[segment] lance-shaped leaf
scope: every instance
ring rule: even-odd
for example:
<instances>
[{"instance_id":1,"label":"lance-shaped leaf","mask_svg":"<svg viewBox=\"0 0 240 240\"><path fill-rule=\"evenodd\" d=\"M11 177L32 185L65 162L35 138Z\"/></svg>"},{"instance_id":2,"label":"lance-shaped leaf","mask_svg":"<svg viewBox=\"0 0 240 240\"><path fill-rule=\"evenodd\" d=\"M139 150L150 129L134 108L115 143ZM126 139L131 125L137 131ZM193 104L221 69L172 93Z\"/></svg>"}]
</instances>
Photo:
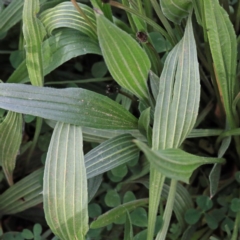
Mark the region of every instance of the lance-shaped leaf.
<instances>
[{"instance_id":1,"label":"lance-shaped leaf","mask_svg":"<svg viewBox=\"0 0 240 240\"><path fill-rule=\"evenodd\" d=\"M110 72L113 77L118 83L120 85L133 93L141 99L148 101L148 96L147 79L148 73L150 69L150 62L147 55L135 40L128 34L120 29L112 23L101 14L97 13L97 25L99 41L103 56L106 63Z\"/></svg>"},{"instance_id":2,"label":"lance-shaped leaf","mask_svg":"<svg viewBox=\"0 0 240 240\"><path fill-rule=\"evenodd\" d=\"M47 10L43 12L40 16L40 18L46 29L49 35L50 34L51 34L54 29L63 27L72 28L84 33L85 34L94 39L97 39L96 34L93 30L85 20L79 13L72 3L70 1L68 2L64 2L59 4L53 8ZM78 3L78 4L84 12L95 28L96 28L96 21L95 16L92 9L86 5Z\"/></svg>"},{"instance_id":3,"label":"lance-shaped leaf","mask_svg":"<svg viewBox=\"0 0 240 240\"><path fill-rule=\"evenodd\" d=\"M138 200L132 201L121 205L113 209L98 217L98 219L92 222L90 226L90 228L97 229L95 228L100 228L108 225L112 223L124 215L128 212L130 213L132 211L137 208L145 205L148 204L148 199L142 199Z\"/></svg>"},{"instance_id":4,"label":"lance-shaped leaf","mask_svg":"<svg viewBox=\"0 0 240 240\"><path fill-rule=\"evenodd\" d=\"M236 35L229 17L223 8L219 4L218 0L204 0L204 10L203 8L204 13L205 21L209 43L213 60L215 73L220 95L222 99L225 110L230 127L233 127L235 119L233 119L232 110L232 104L237 92L238 92L239 87L236 80L237 53L237 42Z\"/></svg>"},{"instance_id":5,"label":"lance-shaped leaf","mask_svg":"<svg viewBox=\"0 0 240 240\"><path fill-rule=\"evenodd\" d=\"M200 96L200 81L196 48L191 21L191 17L189 17L186 27L184 37L173 49L169 54L165 62L163 71L160 78L159 91L155 110L153 132L153 149L177 148L191 131L195 123L198 112Z\"/></svg>"},{"instance_id":6,"label":"lance-shaped leaf","mask_svg":"<svg viewBox=\"0 0 240 240\"><path fill-rule=\"evenodd\" d=\"M202 157L187 153L182 150L176 148L176 149L153 150L143 143L137 140L133 140L137 145L145 154L147 158L154 168L162 174L167 177L185 182L185 183L189 183L189 179L195 169L202 165L206 164L221 163L225 163L225 160L221 158Z\"/></svg>"},{"instance_id":7,"label":"lance-shaped leaf","mask_svg":"<svg viewBox=\"0 0 240 240\"><path fill-rule=\"evenodd\" d=\"M137 119L119 104L107 97L88 90L78 88L56 89L51 88L30 86L22 84L0 84L0 106L1 108L17 112L32 115L63 122L78 125L96 128L113 129L132 129L137 128Z\"/></svg>"},{"instance_id":8,"label":"lance-shaped leaf","mask_svg":"<svg viewBox=\"0 0 240 240\"><path fill-rule=\"evenodd\" d=\"M124 134L108 140L104 142L89 152L85 156L85 164L87 169L87 173L89 178L98 175L114 168L120 165L138 157L139 150L133 142L133 137L129 134Z\"/></svg>"},{"instance_id":9,"label":"lance-shaped leaf","mask_svg":"<svg viewBox=\"0 0 240 240\"><path fill-rule=\"evenodd\" d=\"M160 0L160 4L164 15L171 21L175 23L180 24L181 20L189 15L192 9L192 1L190 0Z\"/></svg>"},{"instance_id":10,"label":"lance-shaped leaf","mask_svg":"<svg viewBox=\"0 0 240 240\"><path fill-rule=\"evenodd\" d=\"M123 134L125 135L118 136L103 143L98 146L85 155L85 164L87 176L88 180L90 177L89 184L90 188L88 192L89 200L91 199L100 185L101 174L137 157L138 157L139 151L137 147L133 142L133 137L128 134ZM7 190L0 196L0 211L5 214L13 214L24 210L34 206L42 202L42 175L43 171L39 170L36 174L30 175L24 178L12 186ZM95 183L96 180L99 183ZM95 184L95 186L91 185Z\"/></svg>"},{"instance_id":11,"label":"lance-shaped leaf","mask_svg":"<svg viewBox=\"0 0 240 240\"><path fill-rule=\"evenodd\" d=\"M22 0L21 1L17 0L12 0L8 6L1 12L0 19L0 33L4 33L6 32L18 22L20 21L22 17L22 13L24 1ZM43 3L47 1L48 0L40 0L40 3Z\"/></svg>"},{"instance_id":12,"label":"lance-shaped leaf","mask_svg":"<svg viewBox=\"0 0 240 240\"><path fill-rule=\"evenodd\" d=\"M43 170L42 168L40 169L35 171L26 177L22 179L9 188L2 194L0 196L0 210L1 214L14 214L23 211L36 205L42 202L42 184L43 174Z\"/></svg>"},{"instance_id":13,"label":"lance-shaped leaf","mask_svg":"<svg viewBox=\"0 0 240 240\"><path fill-rule=\"evenodd\" d=\"M16 162L16 158L19 150L22 138L22 115L14 112L8 111L7 115L3 121L0 125L0 164L2 167L9 185L13 185L13 176L12 178L13 171L15 167Z\"/></svg>"},{"instance_id":14,"label":"lance-shaped leaf","mask_svg":"<svg viewBox=\"0 0 240 240\"><path fill-rule=\"evenodd\" d=\"M43 58L43 75L46 75L64 63L72 58L83 55L91 53L92 54L96 54L101 55L101 51L97 43L93 40L79 32L75 30L69 29L63 29L43 42L42 48ZM12 83L24 83L29 81L29 79L26 65L26 61L23 61L19 66L8 79L7 82Z\"/></svg>"},{"instance_id":15,"label":"lance-shaped leaf","mask_svg":"<svg viewBox=\"0 0 240 240\"><path fill-rule=\"evenodd\" d=\"M26 63L28 70L30 80L32 85L39 86L43 86L43 73L42 52L42 43L43 39L46 34L46 32L40 20L38 19L36 14L39 12L40 8L39 4L39 0L31 1L25 0L23 10L23 34L26 44L25 48L26 52Z\"/></svg>"},{"instance_id":16,"label":"lance-shaped leaf","mask_svg":"<svg viewBox=\"0 0 240 240\"><path fill-rule=\"evenodd\" d=\"M83 143L81 127L68 124L60 123L58 122L54 130L47 155L44 174L43 189L43 199L45 216L48 224L55 235L56 235L61 239L77 239L81 240L85 239L84 237L88 230L88 215L87 208L88 204L87 183L87 179L82 146Z\"/></svg>"}]
</instances>

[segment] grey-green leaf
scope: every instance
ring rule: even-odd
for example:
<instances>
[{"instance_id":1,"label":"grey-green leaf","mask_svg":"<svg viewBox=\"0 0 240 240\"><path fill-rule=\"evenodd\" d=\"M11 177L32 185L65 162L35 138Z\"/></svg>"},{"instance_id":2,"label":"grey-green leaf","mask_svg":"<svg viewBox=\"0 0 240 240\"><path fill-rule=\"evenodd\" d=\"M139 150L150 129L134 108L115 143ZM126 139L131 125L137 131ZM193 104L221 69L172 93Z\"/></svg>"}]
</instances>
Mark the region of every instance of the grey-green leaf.
<instances>
[{"instance_id":1,"label":"grey-green leaf","mask_svg":"<svg viewBox=\"0 0 240 240\"><path fill-rule=\"evenodd\" d=\"M85 162L87 170L88 177L90 178L112 169L135 158L139 156L139 150L133 142L133 137L129 134L125 134L115 137L104 142L89 152L85 156Z\"/></svg>"},{"instance_id":2,"label":"grey-green leaf","mask_svg":"<svg viewBox=\"0 0 240 240\"><path fill-rule=\"evenodd\" d=\"M148 96L147 79L148 73L150 69L150 62L147 55L135 40L128 34L122 30L112 23L101 14L97 14L97 26L99 41L103 56L106 63L110 72L113 77L121 86L130 91L140 98L148 102Z\"/></svg>"},{"instance_id":3,"label":"grey-green leaf","mask_svg":"<svg viewBox=\"0 0 240 240\"><path fill-rule=\"evenodd\" d=\"M42 202L42 182L43 170L42 168L40 169L35 171L26 177L22 179L9 188L3 193L1 194L0 199L0 210L1 214L14 214L23 211L36 205Z\"/></svg>"},{"instance_id":4,"label":"grey-green leaf","mask_svg":"<svg viewBox=\"0 0 240 240\"><path fill-rule=\"evenodd\" d=\"M8 111L7 115L3 121L0 125L0 164L2 167L9 185L13 185L13 176L12 178L13 171L15 167L16 162L16 158L19 150L22 138L22 124L23 120L22 115L14 112Z\"/></svg>"},{"instance_id":5,"label":"grey-green leaf","mask_svg":"<svg viewBox=\"0 0 240 240\"><path fill-rule=\"evenodd\" d=\"M43 197L44 209L46 220L52 231L61 239L76 239L83 240L88 230L88 212L87 208L88 204L87 183L87 178L82 147L83 143L81 127L68 124L60 123L58 122L54 130L47 155L44 174Z\"/></svg>"},{"instance_id":6,"label":"grey-green leaf","mask_svg":"<svg viewBox=\"0 0 240 240\"><path fill-rule=\"evenodd\" d=\"M132 129L137 128L137 119L129 112L120 105L107 97L88 90L77 88L58 89L38 87L20 84L2 84L0 86L0 107L4 109L32 115L63 122L78 125L96 128L111 129Z\"/></svg>"},{"instance_id":7,"label":"grey-green leaf","mask_svg":"<svg viewBox=\"0 0 240 240\"><path fill-rule=\"evenodd\" d=\"M40 18L46 29L49 35L50 34L51 34L54 29L63 27L72 28L77 30L87 35L91 38L93 39L97 39L96 33L93 31L89 25L80 14L74 6L69 0L69 2L65 2L61 3L54 7L43 12L40 16ZM82 10L86 15L96 29L96 21L95 16L93 10L89 7L87 5L78 3Z\"/></svg>"},{"instance_id":8,"label":"grey-green leaf","mask_svg":"<svg viewBox=\"0 0 240 240\"><path fill-rule=\"evenodd\" d=\"M206 164L219 163L223 163L226 161L221 158L202 157L187 153L182 150L178 149L151 150L148 146L141 142L134 139L134 141L137 145L145 154L150 163L154 166L155 169L167 177L185 182L185 183L189 183L189 179L195 169L202 165Z\"/></svg>"},{"instance_id":9,"label":"grey-green leaf","mask_svg":"<svg viewBox=\"0 0 240 240\"><path fill-rule=\"evenodd\" d=\"M191 131L195 123L197 117L200 98L200 82L199 71L196 47L192 28L191 17L189 17L186 27L184 37L173 49L169 54L165 62L163 71L160 78L160 83L156 106L155 109L153 131L153 138L152 143L154 149L177 148L181 144Z\"/></svg>"}]
</instances>

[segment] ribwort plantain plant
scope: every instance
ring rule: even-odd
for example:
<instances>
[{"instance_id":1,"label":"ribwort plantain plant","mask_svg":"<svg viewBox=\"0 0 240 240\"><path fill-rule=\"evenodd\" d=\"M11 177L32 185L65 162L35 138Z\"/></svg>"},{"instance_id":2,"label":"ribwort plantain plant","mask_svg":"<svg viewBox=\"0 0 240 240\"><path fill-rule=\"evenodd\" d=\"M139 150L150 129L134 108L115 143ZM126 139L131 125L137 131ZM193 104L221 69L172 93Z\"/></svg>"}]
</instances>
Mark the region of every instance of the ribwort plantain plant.
<instances>
[{"instance_id":1,"label":"ribwort plantain plant","mask_svg":"<svg viewBox=\"0 0 240 240\"><path fill-rule=\"evenodd\" d=\"M240 1L212 0L124 0L120 1L82 0L12 0L8 2L0 0L0 52L1 56L0 113L0 145L1 183L0 187L1 239L60 239L64 240L101 239L147 240L182 239L225 239L238 240L240 235L239 160L240 156L239 103L239 42Z\"/></svg>"}]
</instances>

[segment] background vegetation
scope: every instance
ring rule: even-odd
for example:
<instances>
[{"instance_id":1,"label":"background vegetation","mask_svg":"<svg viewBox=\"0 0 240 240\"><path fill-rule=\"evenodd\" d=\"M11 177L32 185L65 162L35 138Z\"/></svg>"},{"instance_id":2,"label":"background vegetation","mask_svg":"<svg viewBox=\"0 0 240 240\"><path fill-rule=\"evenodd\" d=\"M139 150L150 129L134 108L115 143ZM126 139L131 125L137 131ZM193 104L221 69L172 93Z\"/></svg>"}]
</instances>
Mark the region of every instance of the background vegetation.
<instances>
[{"instance_id":1,"label":"background vegetation","mask_svg":"<svg viewBox=\"0 0 240 240\"><path fill-rule=\"evenodd\" d=\"M0 213L1 219L0 238L5 240L18 239L70 239L108 239L141 240L164 239L179 240L200 239L205 240L240 239L240 183L239 160L240 154L239 101L239 46L240 2L236 0L125 0L117 1L83 0L79 1L53 0L0 0L0 104Z\"/></svg>"}]
</instances>

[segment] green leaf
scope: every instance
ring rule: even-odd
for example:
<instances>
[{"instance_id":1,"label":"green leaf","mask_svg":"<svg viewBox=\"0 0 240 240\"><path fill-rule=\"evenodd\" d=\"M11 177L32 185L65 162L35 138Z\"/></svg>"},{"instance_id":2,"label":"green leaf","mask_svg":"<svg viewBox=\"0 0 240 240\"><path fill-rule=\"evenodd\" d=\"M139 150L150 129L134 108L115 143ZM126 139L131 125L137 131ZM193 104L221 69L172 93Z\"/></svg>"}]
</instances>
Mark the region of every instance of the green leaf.
<instances>
[{"instance_id":1,"label":"green leaf","mask_svg":"<svg viewBox=\"0 0 240 240\"><path fill-rule=\"evenodd\" d=\"M111 170L111 173L115 176L121 178L123 178L128 173L128 169L126 165L127 164L124 164L120 165L117 167Z\"/></svg>"},{"instance_id":2,"label":"green leaf","mask_svg":"<svg viewBox=\"0 0 240 240\"><path fill-rule=\"evenodd\" d=\"M9 185L13 185L13 171L15 167L16 162L16 158L19 150L22 139L22 126L23 122L22 115L14 112L9 111L6 116L4 120L0 125L0 164L2 167Z\"/></svg>"},{"instance_id":3,"label":"green leaf","mask_svg":"<svg viewBox=\"0 0 240 240\"><path fill-rule=\"evenodd\" d=\"M87 186L87 179L82 146L83 143L81 127L62 123L57 123L53 133L47 156L44 173L43 200L45 216L48 224L55 235L62 239L85 239L85 236L88 230L88 216L87 207L88 203Z\"/></svg>"},{"instance_id":4,"label":"green leaf","mask_svg":"<svg viewBox=\"0 0 240 240\"><path fill-rule=\"evenodd\" d=\"M42 168L40 169L35 171L26 177L25 177L13 185L0 195L0 212L3 214L12 214L20 212L32 207L42 202L42 178L43 170Z\"/></svg>"},{"instance_id":5,"label":"green leaf","mask_svg":"<svg viewBox=\"0 0 240 240\"><path fill-rule=\"evenodd\" d=\"M30 80L32 85L39 86L43 86L43 72L42 51L42 41L46 34L45 28L43 26L41 22L37 17L37 13L39 12L40 8L39 4L39 0L33 1L24 0L23 15L23 34L26 44L25 48L26 52L26 63L28 70Z\"/></svg>"},{"instance_id":6,"label":"green leaf","mask_svg":"<svg viewBox=\"0 0 240 240\"><path fill-rule=\"evenodd\" d=\"M218 223L216 219L210 214L205 214L206 221L210 229L214 230L217 229L218 225Z\"/></svg>"},{"instance_id":7,"label":"green leaf","mask_svg":"<svg viewBox=\"0 0 240 240\"><path fill-rule=\"evenodd\" d=\"M201 216L201 212L197 211L199 210L194 209L190 209L186 211L185 216L185 220L188 224L192 225L198 222Z\"/></svg>"},{"instance_id":8,"label":"green leaf","mask_svg":"<svg viewBox=\"0 0 240 240\"><path fill-rule=\"evenodd\" d=\"M136 235L134 236L134 240L146 240L147 238L147 229L144 230L140 232Z\"/></svg>"},{"instance_id":9,"label":"green leaf","mask_svg":"<svg viewBox=\"0 0 240 240\"><path fill-rule=\"evenodd\" d=\"M150 113L151 115L151 109L150 107L146 109L142 112L141 113L138 123L138 127L141 133L148 139L148 142L151 146L152 134L152 128L150 126L150 122L151 118Z\"/></svg>"},{"instance_id":10,"label":"green leaf","mask_svg":"<svg viewBox=\"0 0 240 240\"><path fill-rule=\"evenodd\" d=\"M148 96L147 79L148 73L150 69L150 62L145 52L141 48L135 40L128 34L120 29L108 20L101 14L97 14L97 25L99 41L103 56L107 66L110 72L113 77L118 83L120 85L133 93L141 99L148 102Z\"/></svg>"},{"instance_id":11,"label":"green leaf","mask_svg":"<svg viewBox=\"0 0 240 240\"><path fill-rule=\"evenodd\" d=\"M79 32L75 30L71 29L63 29L54 35L44 41L42 45L43 61L43 75L46 75L58 67L65 62L72 58L90 53L95 54L101 55L100 49L98 45L95 41ZM8 79L8 83L15 83L19 82L24 83L29 81L27 69L26 65L26 61L23 61L19 66Z\"/></svg>"},{"instance_id":12,"label":"green leaf","mask_svg":"<svg viewBox=\"0 0 240 240\"><path fill-rule=\"evenodd\" d=\"M120 205L121 204L121 200L119 194L114 190L109 190L105 196L105 204L109 207L115 207Z\"/></svg>"},{"instance_id":13,"label":"green leaf","mask_svg":"<svg viewBox=\"0 0 240 240\"><path fill-rule=\"evenodd\" d=\"M235 120L232 113L232 104L237 92L240 91L236 81L237 52L237 44L236 35L232 24L227 14L223 8L219 4L219 0L203 0L204 8L203 8L205 20L207 34L211 51L214 67L216 79L218 85L219 93L225 109L227 117L229 123L231 128L235 126Z\"/></svg>"},{"instance_id":14,"label":"green leaf","mask_svg":"<svg viewBox=\"0 0 240 240\"><path fill-rule=\"evenodd\" d=\"M173 49L169 54L165 62L163 71L160 78L160 83L156 106L155 110L153 130L153 149L178 148L191 131L195 123L197 117L200 98L200 81L196 46L194 38L191 20L191 17L189 17L183 38Z\"/></svg>"},{"instance_id":15,"label":"green leaf","mask_svg":"<svg viewBox=\"0 0 240 240\"><path fill-rule=\"evenodd\" d=\"M133 192L131 191L127 191L124 195L123 199L123 203L125 203L136 200L136 198Z\"/></svg>"},{"instance_id":16,"label":"green leaf","mask_svg":"<svg viewBox=\"0 0 240 240\"><path fill-rule=\"evenodd\" d=\"M89 152L85 156L85 161L87 172L89 178L95 176L112 169L135 158L139 155L139 150L133 142L132 142L134 138L128 134L124 134L108 140L104 142Z\"/></svg>"},{"instance_id":17,"label":"green leaf","mask_svg":"<svg viewBox=\"0 0 240 240\"><path fill-rule=\"evenodd\" d=\"M54 29L63 27L72 28L77 30L89 36L90 38L95 39L97 38L96 34L85 20L79 13L72 3L70 2L63 2L54 7L43 12L40 16L40 18L46 29L49 35L51 34ZM95 28L96 26L96 21L94 13L92 9L86 5L84 4L78 3L82 10L86 15L93 25Z\"/></svg>"},{"instance_id":18,"label":"green leaf","mask_svg":"<svg viewBox=\"0 0 240 240\"><path fill-rule=\"evenodd\" d=\"M77 88L60 89L46 88L17 84L0 84L0 107L5 109L22 113L29 114L45 118L88 127L111 129L135 129L137 124L137 119L120 105L107 97L88 90Z\"/></svg>"},{"instance_id":19,"label":"green leaf","mask_svg":"<svg viewBox=\"0 0 240 240\"><path fill-rule=\"evenodd\" d=\"M117 219L122 216L126 214L127 210L129 213L138 207L146 205L148 203L148 199L141 199L139 200L138 200L126 203L119 206L109 211L98 217L98 219L92 222L90 226L90 228L96 229L94 228L100 228L108 225L112 223Z\"/></svg>"},{"instance_id":20,"label":"green leaf","mask_svg":"<svg viewBox=\"0 0 240 240\"><path fill-rule=\"evenodd\" d=\"M24 229L21 234L23 238L24 237L26 239L33 239L34 237L33 233L29 230L28 229Z\"/></svg>"},{"instance_id":21,"label":"green leaf","mask_svg":"<svg viewBox=\"0 0 240 240\"><path fill-rule=\"evenodd\" d=\"M88 205L88 209L89 217L94 218L98 216L102 213L102 210L99 204L93 203Z\"/></svg>"},{"instance_id":22,"label":"green leaf","mask_svg":"<svg viewBox=\"0 0 240 240\"><path fill-rule=\"evenodd\" d=\"M33 232L35 236L40 236L42 232L42 226L40 224L36 223L33 228Z\"/></svg>"},{"instance_id":23,"label":"green leaf","mask_svg":"<svg viewBox=\"0 0 240 240\"><path fill-rule=\"evenodd\" d=\"M131 214L131 216L132 224L139 227L147 227L148 219L146 210L143 208L142 207L135 209Z\"/></svg>"},{"instance_id":24,"label":"green leaf","mask_svg":"<svg viewBox=\"0 0 240 240\"><path fill-rule=\"evenodd\" d=\"M175 23L180 24L181 20L189 15L192 9L192 1L190 0L160 0L160 4L164 15L171 21Z\"/></svg>"},{"instance_id":25,"label":"green leaf","mask_svg":"<svg viewBox=\"0 0 240 240\"><path fill-rule=\"evenodd\" d=\"M206 164L217 163L223 163L226 161L221 158L216 158L202 157L187 153L182 150L178 149L153 150L149 148L143 143L137 140L133 140L137 145L145 154L149 161L154 167L158 171L167 177L185 182L185 183L189 183L189 179L195 169L202 165Z\"/></svg>"},{"instance_id":26,"label":"green leaf","mask_svg":"<svg viewBox=\"0 0 240 240\"><path fill-rule=\"evenodd\" d=\"M151 32L150 31L149 36L151 39L153 45L157 52L160 53L168 51L170 51L172 47L171 48L171 43L166 40L159 32ZM158 80L159 82L159 79Z\"/></svg>"},{"instance_id":27,"label":"green leaf","mask_svg":"<svg viewBox=\"0 0 240 240\"><path fill-rule=\"evenodd\" d=\"M240 212L240 199L238 198L234 198L231 200L231 204L230 207L233 212Z\"/></svg>"},{"instance_id":28,"label":"green leaf","mask_svg":"<svg viewBox=\"0 0 240 240\"><path fill-rule=\"evenodd\" d=\"M202 209L203 211L207 211L211 209L213 205L213 204L212 200L207 196L203 195L202 196L198 196L196 200L198 207Z\"/></svg>"},{"instance_id":29,"label":"green leaf","mask_svg":"<svg viewBox=\"0 0 240 240\"><path fill-rule=\"evenodd\" d=\"M11 65L15 68L17 68L25 58L25 51L23 50L15 50L17 51L13 51L10 56L10 57L9 61L10 59Z\"/></svg>"},{"instance_id":30,"label":"green leaf","mask_svg":"<svg viewBox=\"0 0 240 240\"><path fill-rule=\"evenodd\" d=\"M104 77L108 71L107 67L104 61L102 61L94 63L91 69L91 74L92 72L93 77L98 78Z\"/></svg>"}]
</instances>

